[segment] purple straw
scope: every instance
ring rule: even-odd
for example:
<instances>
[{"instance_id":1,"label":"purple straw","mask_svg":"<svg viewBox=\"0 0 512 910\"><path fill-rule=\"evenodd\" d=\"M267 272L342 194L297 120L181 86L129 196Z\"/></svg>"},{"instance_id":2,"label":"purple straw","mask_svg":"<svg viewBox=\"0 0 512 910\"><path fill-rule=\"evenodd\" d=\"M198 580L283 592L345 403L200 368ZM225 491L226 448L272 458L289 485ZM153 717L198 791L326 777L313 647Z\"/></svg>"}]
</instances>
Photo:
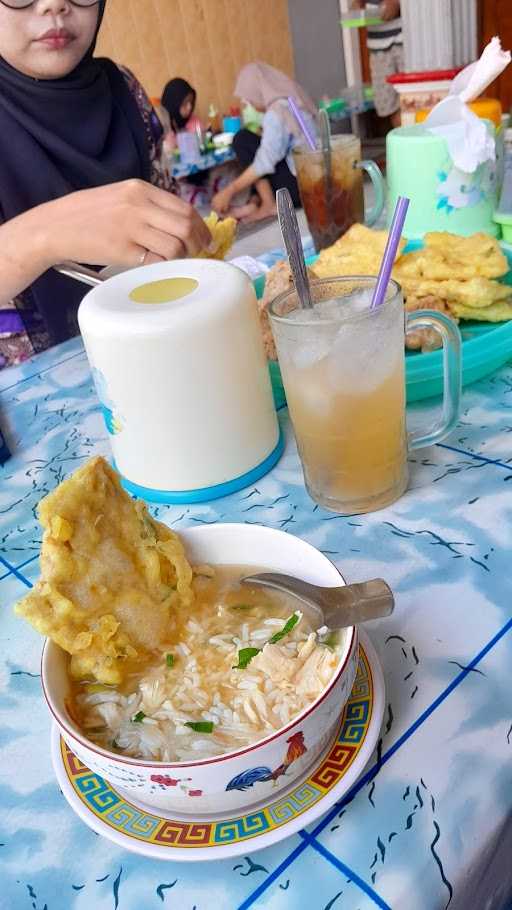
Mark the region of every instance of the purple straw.
<instances>
[{"instance_id":1,"label":"purple straw","mask_svg":"<svg viewBox=\"0 0 512 910\"><path fill-rule=\"evenodd\" d=\"M401 236L410 200L409 198L400 196L397 201L383 257L375 286L370 309L374 309L384 302L387 288L390 278Z\"/></svg>"},{"instance_id":2,"label":"purple straw","mask_svg":"<svg viewBox=\"0 0 512 910\"><path fill-rule=\"evenodd\" d=\"M316 151L316 142L307 125L302 115L300 110L293 97L289 96L287 100L290 108L298 123L302 131L311 150Z\"/></svg>"}]
</instances>

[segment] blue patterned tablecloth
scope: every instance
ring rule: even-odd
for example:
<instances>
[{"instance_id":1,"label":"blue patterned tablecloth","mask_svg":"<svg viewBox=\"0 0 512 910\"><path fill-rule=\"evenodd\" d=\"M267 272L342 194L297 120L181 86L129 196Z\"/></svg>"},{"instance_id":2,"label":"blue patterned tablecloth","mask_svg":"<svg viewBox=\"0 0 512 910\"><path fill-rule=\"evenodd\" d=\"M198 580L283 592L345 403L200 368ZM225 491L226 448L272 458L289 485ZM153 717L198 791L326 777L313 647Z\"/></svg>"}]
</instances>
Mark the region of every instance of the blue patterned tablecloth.
<instances>
[{"instance_id":1,"label":"blue patterned tablecloth","mask_svg":"<svg viewBox=\"0 0 512 910\"><path fill-rule=\"evenodd\" d=\"M40 637L12 613L11 605L37 577L40 530L34 515L37 501L91 454L110 452L82 343L76 339L0 375L0 419L13 456L0 471L0 750L0 907L4 910L225 910L367 910L376 906L401 910L502 910L512 896L512 695L512 610L510 589L512 465L512 369L508 367L464 392L462 418L448 443L413 455L409 492L390 509L363 517L340 517L317 508L306 494L286 411L280 415L288 441L283 459L257 486L208 505L152 509L175 528L224 520L262 523L300 535L334 559L349 581L384 575L397 594L395 615L372 626L371 635L379 653L386 679L386 711L378 747L365 776L323 819L277 845L243 858L206 864L162 863L131 854L94 834L72 813L57 785L49 757L50 720L39 689Z\"/></svg>"}]
</instances>

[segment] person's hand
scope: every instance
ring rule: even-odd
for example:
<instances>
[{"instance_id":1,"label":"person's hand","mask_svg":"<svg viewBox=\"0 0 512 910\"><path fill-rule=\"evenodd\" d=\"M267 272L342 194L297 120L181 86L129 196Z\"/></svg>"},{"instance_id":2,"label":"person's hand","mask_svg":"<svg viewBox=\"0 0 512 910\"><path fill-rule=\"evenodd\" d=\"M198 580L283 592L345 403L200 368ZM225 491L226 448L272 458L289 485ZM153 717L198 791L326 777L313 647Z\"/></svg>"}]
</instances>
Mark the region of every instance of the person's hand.
<instances>
[{"instance_id":1,"label":"person's hand","mask_svg":"<svg viewBox=\"0 0 512 910\"><path fill-rule=\"evenodd\" d=\"M391 20L400 16L400 0L383 0L380 4L379 11L380 17L385 21Z\"/></svg>"},{"instance_id":2,"label":"person's hand","mask_svg":"<svg viewBox=\"0 0 512 910\"><path fill-rule=\"evenodd\" d=\"M168 192L141 180L133 179L114 184L76 192L34 208L21 217L23 231L30 230L36 234L41 258L41 270L68 259L87 264L105 265L134 266L194 255L211 244L211 235L203 220L192 206Z\"/></svg>"},{"instance_id":3,"label":"person's hand","mask_svg":"<svg viewBox=\"0 0 512 910\"><path fill-rule=\"evenodd\" d=\"M229 209L233 194L230 186L227 186L215 194L212 200L212 208L220 215L225 213Z\"/></svg>"}]
</instances>

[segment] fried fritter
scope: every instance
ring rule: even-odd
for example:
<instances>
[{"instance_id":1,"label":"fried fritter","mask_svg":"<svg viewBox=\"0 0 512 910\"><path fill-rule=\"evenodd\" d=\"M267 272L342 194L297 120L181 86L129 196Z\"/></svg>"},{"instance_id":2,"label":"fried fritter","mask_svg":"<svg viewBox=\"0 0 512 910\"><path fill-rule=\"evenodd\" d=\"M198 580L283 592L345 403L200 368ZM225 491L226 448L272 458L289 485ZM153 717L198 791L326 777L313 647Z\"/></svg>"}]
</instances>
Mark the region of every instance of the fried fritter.
<instances>
[{"instance_id":1,"label":"fried fritter","mask_svg":"<svg viewBox=\"0 0 512 910\"><path fill-rule=\"evenodd\" d=\"M454 304L484 309L499 301L506 300L512 297L512 288L502 283L478 276L465 280L452 279L441 281L436 281L423 279L416 282L407 280L402 284L406 296L422 297L433 295L446 301L450 304Z\"/></svg>"},{"instance_id":2,"label":"fried fritter","mask_svg":"<svg viewBox=\"0 0 512 910\"><path fill-rule=\"evenodd\" d=\"M204 250L198 254L198 258L210 258L222 260L230 250L234 242L237 228L237 220L231 217L220 219L216 213L212 211L204 220L212 236L212 241L215 246L215 251L211 254Z\"/></svg>"},{"instance_id":3,"label":"fried fritter","mask_svg":"<svg viewBox=\"0 0 512 910\"><path fill-rule=\"evenodd\" d=\"M316 275L320 278L353 275L377 275L388 238L388 232L384 230L373 230L360 224L354 224L345 234L330 247L321 251L313 266ZM405 245L405 240L401 239L397 254L398 258Z\"/></svg>"},{"instance_id":4,"label":"fried fritter","mask_svg":"<svg viewBox=\"0 0 512 910\"><path fill-rule=\"evenodd\" d=\"M459 319L481 321L493 323L498 323L507 321L512 319L512 299L496 302L485 308L478 308L450 302L449 307L452 314Z\"/></svg>"},{"instance_id":5,"label":"fried fritter","mask_svg":"<svg viewBox=\"0 0 512 910\"><path fill-rule=\"evenodd\" d=\"M471 269L471 275L478 275L488 278L499 278L506 274L509 269L508 260L501 249L497 239L485 233L481 232L465 237L445 232L428 232L424 238L425 249L438 251L452 267L452 273L459 277L463 277L461 269L468 265Z\"/></svg>"},{"instance_id":6,"label":"fried fritter","mask_svg":"<svg viewBox=\"0 0 512 910\"><path fill-rule=\"evenodd\" d=\"M173 607L190 604L193 599L191 570L178 535L150 516L144 503L132 499L122 488L118 476L102 457L95 457L89 461L39 503L39 518L44 530L41 557L41 577L31 592L18 602L15 609L37 629L71 654L70 671L75 678L90 678L102 683L118 684L138 658L165 644L173 623Z\"/></svg>"}]
</instances>

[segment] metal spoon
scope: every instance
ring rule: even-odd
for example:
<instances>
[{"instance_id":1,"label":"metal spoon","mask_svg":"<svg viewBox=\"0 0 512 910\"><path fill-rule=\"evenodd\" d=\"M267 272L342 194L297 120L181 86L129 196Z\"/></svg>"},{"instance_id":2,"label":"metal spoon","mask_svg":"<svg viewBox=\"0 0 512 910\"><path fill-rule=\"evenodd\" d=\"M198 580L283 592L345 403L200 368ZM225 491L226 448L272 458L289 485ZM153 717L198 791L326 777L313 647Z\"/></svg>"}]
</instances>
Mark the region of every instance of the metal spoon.
<instances>
[{"instance_id":1,"label":"metal spoon","mask_svg":"<svg viewBox=\"0 0 512 910\"><path fill-rule=\"evenodd\" d=\"M276 196L279 223L291 270L300 306L311 309L313 306L299 228L292 200L288 190L284 188L277 191Z\"/></svg>"},{"instance_id":2,"label":"metal spoon","mask_svg":"<svg viewBox=\"0 0 512 910\"><path fill-rule=\"evenodd\" d=\"M243 578L243 583L272 588L297 597L305 606L314 627L319 628L325 625L331 629L340 629L390 615L394 609L394 596L386 582L381 579L376 579L361 583L335 587L323 587L311 584L289 575L276 573L261 573Z\"/></svg>"},{"instance_id":3,"label":"metal spoon","mask_svg":"<svg viewBox=\"0 0 512 910\"><path fill-rule=\"evenodd\" d=\"M55 270L60 273L91 286L96 286L103 283L104 279L101 274L88 267L72 261L66 261L54 266Z\"/></svg>"}]
</instances>

